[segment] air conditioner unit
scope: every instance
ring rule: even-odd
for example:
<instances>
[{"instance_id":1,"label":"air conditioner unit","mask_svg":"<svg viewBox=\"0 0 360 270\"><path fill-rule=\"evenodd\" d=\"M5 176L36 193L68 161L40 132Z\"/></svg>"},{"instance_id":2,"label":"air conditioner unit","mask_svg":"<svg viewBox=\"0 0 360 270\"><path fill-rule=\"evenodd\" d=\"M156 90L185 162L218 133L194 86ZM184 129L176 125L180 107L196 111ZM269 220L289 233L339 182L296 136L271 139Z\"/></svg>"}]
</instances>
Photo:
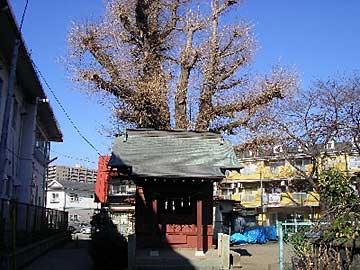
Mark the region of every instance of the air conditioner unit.
<instances>
[{"instance_id":1,"label":"air conditioner unit","mask_svg":"<svg viewBox=\"0 0 360 270\"><path fill-rule=\"evenodd\" d=\"M276 145L278 146L274 146L273 151L273 153L278 154L278 153L282 153L283 151L282 145Z\"/></svg>"}]
</instances>

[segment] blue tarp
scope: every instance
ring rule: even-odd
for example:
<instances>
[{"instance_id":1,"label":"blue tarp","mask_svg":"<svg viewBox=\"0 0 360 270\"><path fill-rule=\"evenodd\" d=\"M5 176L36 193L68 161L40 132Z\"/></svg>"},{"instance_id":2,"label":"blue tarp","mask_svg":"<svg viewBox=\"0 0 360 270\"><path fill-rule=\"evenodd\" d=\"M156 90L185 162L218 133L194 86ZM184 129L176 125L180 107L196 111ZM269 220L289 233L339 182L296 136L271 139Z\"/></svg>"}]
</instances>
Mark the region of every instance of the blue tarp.
<instances>
[{"instance_id":1,"label":"blue tarp","mask_svg":"<svg viewBox=\"0 0 360 270\"><path fill-rule=\"evenodd\" d=\"M246 229L243 234L237 233L233 234L230 238L230 242L234 244L242 244L247 243L254 244L256 243L263 244L271 240L277 240L277 234L276 227L274 226L258 226L260 227L255 227Z\"/></svg>"}]
</instances>

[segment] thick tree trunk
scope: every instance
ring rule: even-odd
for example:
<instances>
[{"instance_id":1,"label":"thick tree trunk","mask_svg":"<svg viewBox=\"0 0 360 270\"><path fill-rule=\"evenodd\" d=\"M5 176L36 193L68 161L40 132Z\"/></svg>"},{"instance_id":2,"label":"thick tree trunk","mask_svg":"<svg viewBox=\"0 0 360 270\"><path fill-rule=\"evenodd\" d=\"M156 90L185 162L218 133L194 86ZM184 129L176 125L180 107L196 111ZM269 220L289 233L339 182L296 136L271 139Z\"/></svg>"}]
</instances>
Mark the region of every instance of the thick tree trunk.
<instances>
[{"instance_id":1,"label":"thick tree trunk","mask_svg":"<svg viewBox=\"0 0 360 270\"><path fill-rule=\"evenodd\" d=\"M215 81L216 71L219 61L219 52L218 31L219 9L219 0L213 0L212 5L212 17L211 34L209 58L205 72L201 95L200 97L199 112L198 118L196 124L196 130L204 130L208 129L210 125L214 118L212 99L215 89L216 85Z\"/></svg>"}]
</instances>

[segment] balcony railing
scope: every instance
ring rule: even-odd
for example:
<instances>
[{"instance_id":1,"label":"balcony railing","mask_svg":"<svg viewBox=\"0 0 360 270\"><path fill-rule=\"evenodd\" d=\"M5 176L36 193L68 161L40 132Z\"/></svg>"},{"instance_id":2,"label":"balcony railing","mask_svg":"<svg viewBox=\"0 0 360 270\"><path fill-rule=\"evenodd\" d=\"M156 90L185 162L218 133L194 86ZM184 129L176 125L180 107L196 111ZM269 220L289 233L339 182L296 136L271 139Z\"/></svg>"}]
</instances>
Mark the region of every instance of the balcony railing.
<instances>
[{"instance_id":1,"label":"balcony railing","mask_svg":"<svg viewBox=\"0 0 360 270\"><path fill-rule=\"evenodd\" d=\"M252 193L239 193L231 195L231 199L236 201L240 201L243 206L248 207L260 207L261 205L265 205L269 207L275 207L298 206L319 206L320 197L318 193L312 192L301 192L291 193L287 192L279 193L263 193L263 200L261 200L261 192L254 192Z\"/></svg>"}]
</instances>

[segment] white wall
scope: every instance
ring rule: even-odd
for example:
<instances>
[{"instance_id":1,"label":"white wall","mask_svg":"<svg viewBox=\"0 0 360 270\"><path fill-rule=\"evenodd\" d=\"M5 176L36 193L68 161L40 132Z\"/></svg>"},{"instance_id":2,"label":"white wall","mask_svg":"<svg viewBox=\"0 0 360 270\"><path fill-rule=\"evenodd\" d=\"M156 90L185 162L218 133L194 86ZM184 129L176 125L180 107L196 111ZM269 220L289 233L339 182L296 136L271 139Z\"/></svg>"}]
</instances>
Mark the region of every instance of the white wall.
<instances>
[{"instance_id":1,"label":"white wall","mask_svg":"<svg viewBox=\"0 0 360 270\"><path fill-rule=\"evenodd\" d=\"M15 84L15 99L17 103L17 108L16 112L13 111L14 105L11 109L8 138L7 153L8 161L5 175L0 177L4 177L6 181L0 181L0 198L16 198L19 202L37 205L44 206L44 195L45 189L44 185L45 171L46 164L39 162L34 156L34 149L36 137L37 115L37 108L36 101L30 102L25 98L24 91L20 84ZM0 55L0 77L3 82L0 91L0 136L1 136L8 85L8 67L1 62L1 53ZM12 122L13 117L15 119L14 126Z\"/></svg>"},{"instance_id":2,"label":"white wall","mask_svg":"<svg viewBox=\"0 0 360 270\"><path fill-rule=\"evenodd\" d=\"M71 193L67 194L66 195L66 204L65 211L68 211L69 215L69 224L84 223L90 223L92 215L93 215L94 211L97 207L97 203L94 202L94 198L87 197L83 197L79 196L77 201L72 200L70 195ZM77 220L72 220L73 215L77 215ZM76 191L72 192L76 194Z\"/></svg>"},{"instance_id":3,"label":"white wall","mask_svg":"<svg viewBox=\"0 0 360 270\"><path fill-rule=\"evenodd\" d=\"M56 191L58 190L49 190L48 192L47 190L46 203L46 207L48 208L55 209L59 210L64 211L66 205L65 196L65 192L62 190ZM55 196L55 200L54 198Z\"/></svg>"},{"instance_id":4,"label":"white wall","mask_svg":"<svg viewBox=\"0 0 360 270\"><path fill-rule=\"evenodd\" d=\"M94 198L82 197L78 197L78 201L72 201L70 195L71 194L66 194L66 209L76 208L77 209L96 209L97 205L98 204L94 202ZM73 192L76 193L76 191Z\"/></svg>"}]
</instances>

